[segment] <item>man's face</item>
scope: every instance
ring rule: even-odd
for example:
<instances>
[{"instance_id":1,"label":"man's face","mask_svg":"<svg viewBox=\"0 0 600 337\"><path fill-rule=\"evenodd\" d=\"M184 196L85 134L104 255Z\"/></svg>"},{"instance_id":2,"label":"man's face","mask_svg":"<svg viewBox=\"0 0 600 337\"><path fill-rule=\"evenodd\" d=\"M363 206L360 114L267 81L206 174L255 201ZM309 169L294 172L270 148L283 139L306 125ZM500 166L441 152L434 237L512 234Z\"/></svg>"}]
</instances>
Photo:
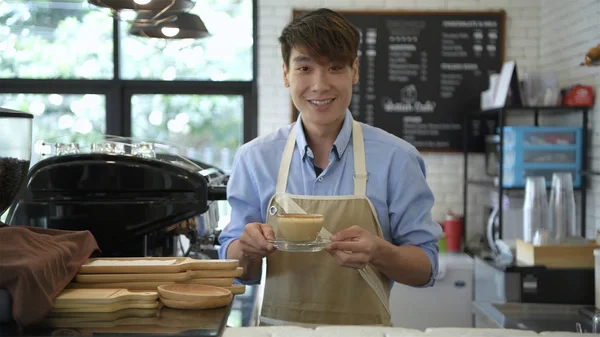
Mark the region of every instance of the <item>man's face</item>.
<instances>
[{"instance_id":1,"label":"man's face","mask_svg":"<svg viewBox=\"0 0 600 337\"><path fill-rule=\"evenodd\" d=\"M322 65L307 55L298 50L293 48L290 55L289 68L283 63L284 85L290 88L291 96L295 106L302 112L303 123L309 123L317 125L327 125L343 119L346 110L350 103L352 95L352 86L358 82L358 60L354 59L352 66L346 63L325 61Z\"/></svg>"}]
</instances>

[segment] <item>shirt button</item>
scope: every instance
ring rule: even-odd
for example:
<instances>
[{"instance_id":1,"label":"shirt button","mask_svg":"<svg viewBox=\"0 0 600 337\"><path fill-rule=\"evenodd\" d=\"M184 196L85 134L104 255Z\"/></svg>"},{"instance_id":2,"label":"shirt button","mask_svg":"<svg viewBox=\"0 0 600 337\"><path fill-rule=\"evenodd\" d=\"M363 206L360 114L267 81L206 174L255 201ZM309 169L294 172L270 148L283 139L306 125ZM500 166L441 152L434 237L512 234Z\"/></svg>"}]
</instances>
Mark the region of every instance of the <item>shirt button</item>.
<instances>
[{"instance_id":1,"label":"shirt button","mask_svg":"<svg viewBox=\"0 0 600 337\"><path fill-rule=\"evenodd\" d=\"M323 177L319 177L318 180L320 182L324 181L323 180Z\"/></svg>"}]
</instances>

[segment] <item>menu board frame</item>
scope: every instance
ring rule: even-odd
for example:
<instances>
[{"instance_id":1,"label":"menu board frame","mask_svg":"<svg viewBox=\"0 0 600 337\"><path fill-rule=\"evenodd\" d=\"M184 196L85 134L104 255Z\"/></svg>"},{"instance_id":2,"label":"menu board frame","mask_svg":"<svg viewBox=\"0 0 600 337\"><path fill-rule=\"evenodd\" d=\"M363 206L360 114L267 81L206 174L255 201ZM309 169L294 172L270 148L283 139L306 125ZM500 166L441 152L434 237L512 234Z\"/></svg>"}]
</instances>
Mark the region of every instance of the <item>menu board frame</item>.
<instances>
[{"instance_id":1,"label":"menu board frame","mask_svg":"<svg viewBox=\"0 0 600 337\"><path fill-rule=\"evenodd\" d=\"M428 17L435 16L445 17L449 18L457 16L462 16L473 17L473 20L482 20L491 18L499 21L501 26L498 29L498 33L497 44L498 48L497 53L498 62L494 71L499 73L505 61L506 44L507 18L506 11L500 10L472 11L473 10L457 11L433 10L335 10L339 13L343 15L383 17L397 16L397 19L410 18L410 20L419 19L423 20ZM482 121L474 120L471 122L477 124L470 127L471 134L467 138L470 152L484 152L484 138L486 133L493 133L493 130L486 130L492 127L489 121ZM465 138L463 134L464 130L464 116L461 116L460 127L460 133L456 132L452 140L456 144L448 148L426 148L416 145L420 152L463 153ZM291 122L295 122L298 116L298 112L292 101L291 103ZM300 8L293 8L292 12L293 18L312 9ZM465 110L465 114L470 111L479 109L478 100L474 100ZM405 138L403 134L399 134L391 132L402 138ZM364 78L361 70L361 81ZM478 88L482 91L488 88ZM459 117L455 115L455 120Z\"/></svg>"}]
</instances>

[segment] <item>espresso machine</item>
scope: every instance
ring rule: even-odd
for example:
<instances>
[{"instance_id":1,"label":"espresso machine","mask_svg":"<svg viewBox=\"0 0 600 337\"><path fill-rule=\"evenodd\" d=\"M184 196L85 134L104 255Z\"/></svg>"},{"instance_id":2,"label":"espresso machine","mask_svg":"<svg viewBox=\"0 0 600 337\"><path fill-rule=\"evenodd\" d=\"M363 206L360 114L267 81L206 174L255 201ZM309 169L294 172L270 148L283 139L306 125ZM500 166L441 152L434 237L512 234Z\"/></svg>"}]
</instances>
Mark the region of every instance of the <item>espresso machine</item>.
<instances>
[{"instance_id":1,"label":"espresso machine","mask_svg":"<svg viewBox=\"0 0 600 337\"><path fill-rule=\"evenodd\" d=\"M217 237L218 212L216 201L226 199L226 185L229 177L216 167L181 156L182 149L173 144L115 136L103 135L101 141L73 143L66 137L37 141L33 149L43 158L28 171L26 182L9 209L6 223L16 226L31 226L67 230L88 230L94 235L104 257L175 256L187 255L180 246L181 234L189 239L191 247L199 241L207 242Z\"/></svg>"}]
</instances>

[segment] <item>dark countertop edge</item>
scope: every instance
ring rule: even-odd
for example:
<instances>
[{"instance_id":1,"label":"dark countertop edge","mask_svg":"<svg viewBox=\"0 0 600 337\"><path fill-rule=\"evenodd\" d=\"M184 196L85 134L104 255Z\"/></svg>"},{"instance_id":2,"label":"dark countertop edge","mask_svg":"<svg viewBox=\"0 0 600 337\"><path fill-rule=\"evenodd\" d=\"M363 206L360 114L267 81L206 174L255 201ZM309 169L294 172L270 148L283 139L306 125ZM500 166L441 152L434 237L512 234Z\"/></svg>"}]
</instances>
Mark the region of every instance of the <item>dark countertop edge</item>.
<instances>
[{"instance_id":1,"label":"dark countertop edge","mask_svg":"<svg viewBox=\"0 0 600 337\"><path fill-rule=\"evenodd\" d=\"M509 264L502 264L490 259L487 259L480 256L475 255L471 256L474 260L478 260L487 265L496 269L500 271L507 272L529 272L551 270L564 270L560 268L549 268L543 265L527 265L520 262L516 260ZM568 268L569 271L582 272L593 271L594 267L586 268Z\"/></svg>"},{"instance_id":2,"label":"dark countertop edge","mask_svg":"<svg viewBox=\"0 0 600 337\"><path fill-rule=\"evenodd\" d=\"M524 316L537 314L538 315L559 315L563 314L570 315L579 315L585 317L581 311L590 306L582 305L554 304L532 303L511 303L513 302L501 303L486 302L472 301L472 313L496 325L500 328L507 329L513 329L522 330L523 328L517 324L516 320L512 316L516 315L513 313L512 315L503 313L494 306L499 305L510 307L514 307L515 310L521 310L519 314Z\"/></svg>"},{"instance_id":3,"label":"dark countertop edge","mask_svg":"<svg viewBox=\"0 0 600 337\"><path fill-rule=\"evenodd\" d=\"M504 315L498 310L494 307L494 303L473 301L472 304L472 311L475 315L485 319L490 322L498 326L498 328L505 328L505 322Z\"/></svg>"},{"instance_id":4,"label":"dark countertop edge","mask_svg":"<svg viewBox=\"0 0 600 337\"><path fill-rule=\"evenodd\" d=\"M223 335L226 328L229 316L233 307L233 299L226 308L226 312L218 327L216 330L216 334L210 334L216 329L189 328L191 329L181 331L180 333L127 333L127 337L167 337L190 336L199 336L193 332L206 331L206 334L198 335L200 336L213 337L213 336L217 337ZM59 328L47 327L48 333L41 334L39 333L33 335L21 332L17 330L17 334L13 335L7 334L4 331L1 335L2 337L13 336L19 336L52 337L56 336L56 332L62 330L68 331L69 330L76 330L81 328ZM113 336L116 337L122 337L124 333L120 332L102 332L102 336L109 337ZM15 326L13 325L17 324L13 321L9 323L0 323L2 324ZM35 328L35 324L31 327ZM46 329L43 326L42 329Z\"/></svg>"},{"instance_id":5,"label":"dark countertop edge","mask_svg":"<svg viewBox=\"0 0 600 337\"><path fill-rule=\"evenodd\" d=\"M116 332L112 333L108 332L104 332L100 333L102 337L122 337L125 335L128 337L168 337L191 336L208 336L213 337L221 336L222 333L214 335L202 335L192 334L196 331L200 331L203 329L192 329L183 332L179 334L168 334L170 333L162 334L158 334L130 333L122 333ZM82 334L64 335L49 334L45 335L39 334L34 335L30 335L28 336L36 337L45 337L68 336L86 336ZM17 335L2 334L2 337L7 337L11 336L18 337L26 337L28 335L16 334ZM56 331L65 331L74 330L76 329L62 328L57 328Z\"/></svg>"}]
</instances>

